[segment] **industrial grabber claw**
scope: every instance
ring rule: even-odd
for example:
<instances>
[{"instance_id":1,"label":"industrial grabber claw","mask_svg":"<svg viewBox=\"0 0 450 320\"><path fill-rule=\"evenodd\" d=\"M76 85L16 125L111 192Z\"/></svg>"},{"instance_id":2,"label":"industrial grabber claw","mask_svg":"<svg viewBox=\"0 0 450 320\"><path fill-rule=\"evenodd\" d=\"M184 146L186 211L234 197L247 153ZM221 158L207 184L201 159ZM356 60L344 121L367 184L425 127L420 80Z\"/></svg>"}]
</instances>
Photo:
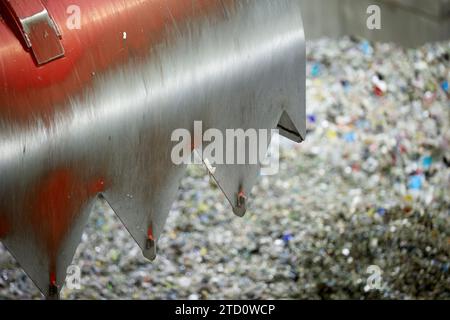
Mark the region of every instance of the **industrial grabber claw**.
<instances>
[{"instance_id":1,"label":"industrial grabber claw","mask_svg":"<svg viewBox=\"0 0 450 320\"><path fill-rule=\"evenodd\" d=\"M192 132L194 122L201 121L204 129L279 129L284 135L300 143L305 134L305 44L299 0L0 0L0 239L44 294L51 297L58 297L93 203L100 194L106 199L149 259L156 256L156 244L186 168L172 162L171 153L174 144L170 137L176 129L185 128ZM248 196L260 170L259 164L216 164L212 176L225 194L237 215L244 215Z\"/></svg>"}]
</instances>

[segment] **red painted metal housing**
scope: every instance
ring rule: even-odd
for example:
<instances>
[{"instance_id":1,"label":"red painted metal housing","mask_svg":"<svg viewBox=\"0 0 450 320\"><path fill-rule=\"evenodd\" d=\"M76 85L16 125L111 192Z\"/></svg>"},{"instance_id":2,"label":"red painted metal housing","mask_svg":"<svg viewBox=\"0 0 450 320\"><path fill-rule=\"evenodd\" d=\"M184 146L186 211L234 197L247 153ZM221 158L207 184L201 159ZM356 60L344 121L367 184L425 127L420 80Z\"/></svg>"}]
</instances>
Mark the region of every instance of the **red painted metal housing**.
<instances>
[{"instance_id":1,"label":"red painted metal housing","mask_svg":"<svg viewBox=\"0 0 450 320\"><path fill-rule=\"evenodd\" d=\"M61 43L65 51L65 56L42 66L38 66L29 51L19 39L10 22L0 21L0 118L18 121L26 121L37 117L50 118L56 112L55 107L64 105L68 97L90 86L95 75L126 62L131 58L138 59L149 54L149 49L163 38L167 21L182 21L199 14L210 15L220 11L217 1L200 0L195 2L174 0L156 0L152 1L134 0L41 0L53 18L61 33ZM69 8L74 5L79 7L81 25L79 29L70 29L69 19L73 18ZM34 2L26 0L16 0L28 5ZM2 17L6 15L3 8Z\"/></svg>"}]
</instances>

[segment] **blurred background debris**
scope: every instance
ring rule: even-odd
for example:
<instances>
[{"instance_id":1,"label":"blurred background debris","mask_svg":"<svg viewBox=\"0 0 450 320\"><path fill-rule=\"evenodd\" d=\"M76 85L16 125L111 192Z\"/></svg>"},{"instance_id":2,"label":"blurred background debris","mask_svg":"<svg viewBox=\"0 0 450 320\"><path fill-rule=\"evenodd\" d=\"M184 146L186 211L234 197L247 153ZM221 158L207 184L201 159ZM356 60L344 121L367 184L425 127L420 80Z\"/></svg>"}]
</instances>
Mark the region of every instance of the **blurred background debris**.
<instances>
[{"instance_id":1,"label":"blurred background debris","mask_svg":"<svg viewBox=\"0 0 450 320\"><path fill-rule=\"evenodd\" d=\"M211 180L205 168L192 165L182 184L178 200L174 205L159 245L159 255L155 262L149 264L141 255L141 251L106 204L99 201L86 229L73 263L81 268L81 290L63 289L62 297L68 299L318 299L380 299L387 298L410 299L450 299L450 149L449 111L450 41L428 44L418 49L405 49L392 44L375 44L367 40L345 37L337 40L323 39L308 42L307 89L308 135L304 144L296 145L283 140L281 166L279 175L261 177L249 200L249 213L242 219L235 218L224 197ZM0 243L0 298L41 298L40 293ZM378 290L371 287L368 270L369 266L377 266L381 271Z\"/></svg>"}]
</instances>

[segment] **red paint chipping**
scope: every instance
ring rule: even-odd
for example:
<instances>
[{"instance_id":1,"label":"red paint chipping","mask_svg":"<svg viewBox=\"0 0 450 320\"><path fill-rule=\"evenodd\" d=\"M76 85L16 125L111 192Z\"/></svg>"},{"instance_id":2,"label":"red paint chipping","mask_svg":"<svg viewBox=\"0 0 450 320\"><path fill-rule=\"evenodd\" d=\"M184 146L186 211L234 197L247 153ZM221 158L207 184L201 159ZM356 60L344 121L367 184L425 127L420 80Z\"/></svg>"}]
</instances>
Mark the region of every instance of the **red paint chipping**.
<instances>
[{"instance_id":1,"label":"red paint chipping","mask_svg":"<svg viewBox=\"0 0 450 320\"><path fill-rule=\"evenodd\" d=\"M89 188L89 193L92 195L94 195L102 192L105 191L105 181L103 178L99 178L101 179L98 179L91 184Z\"/></svg>"},{"instance_id":2,"label":"red paint chipping","mask_svg":"<svg viewBox=\"0 0 450 320\"><path fill-rule=\"evenodd\" d=\"M55 286L56 286L57 282L57 280L56 273L54 272L50 272L49 278L50 280L50 285Z\"/></svg>"},{"instance_id":3,"label":"red paint chipping","mask_svg":"<svg viewBox=\"0 0 450 320\"><path fill-rule=\"evenodd\" d=\"M147 233L148 239L154 241L153 229L151 225L148 229Z\"/></svg>"}]
</instances>

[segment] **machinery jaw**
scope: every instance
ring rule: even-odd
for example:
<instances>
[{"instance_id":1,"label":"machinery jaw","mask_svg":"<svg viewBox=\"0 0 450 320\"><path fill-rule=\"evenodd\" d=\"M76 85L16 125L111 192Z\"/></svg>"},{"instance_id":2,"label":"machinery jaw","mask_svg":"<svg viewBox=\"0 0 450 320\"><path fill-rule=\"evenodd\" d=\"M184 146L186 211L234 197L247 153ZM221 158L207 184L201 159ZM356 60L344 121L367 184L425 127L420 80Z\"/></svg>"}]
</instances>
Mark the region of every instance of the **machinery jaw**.
<instances>
[{"instance_id":1,"label":"machinery jaw","mask_svg":"<svg viewBox=\"0 0 450 320\"><path fill-rule=\"evenodd\" d=\"M98 2L99 9L88 0L78 0L84 15L93 19L83 19L86 25L79 31L67 30L58 18L67 1L49 1L47 9L59 24L66 57L51 62L37 70L32 57L24 49L19 61L28 61L32 77L48 68L69 68L66 78L76 74L90 78L86 84L77 79L71 85L51 80L46 85L38 84L27 94L5 69L0 74L0 84L5 83L8 90L0 93L0 238L41 291L48 297L56 297L64 283L66 272L79 242L93 203L99 195L105 198L142 250L145 257L152 260L156 257L157 244L187 165L176 165L171 158L174 142L170 139L175 130L185 128L195 136L193 124L201 120L204 130L215 129L223 133L228 129L279 129L281 134L299 142L305 138L305 40L298 0L194 0L190 5L174 0L143 1L131 0L126 7L120 7L118 0ZM248 198L260 172L259 164L216 164L212 176L226 196L238 217L245 214ZM95 14L103 11L103 42L119 50L112 52L98 43L85 42L84 55L71 59L74 44L70 42L72 32L81 40L98 33ZM13 42L14 34L0 22L0 40ZM118 10L130 20L115 21L114 9ZM0 66L4 66L11 57L0 55ZM37 95L44 100L27 101ZM126 32L127 38L118 36L119 31ZM141 44L130 43L138 36ZM63 95L54 91L58 85ZM109 56L117 54L117 61Z\"/></svg>"}]
</instances>

